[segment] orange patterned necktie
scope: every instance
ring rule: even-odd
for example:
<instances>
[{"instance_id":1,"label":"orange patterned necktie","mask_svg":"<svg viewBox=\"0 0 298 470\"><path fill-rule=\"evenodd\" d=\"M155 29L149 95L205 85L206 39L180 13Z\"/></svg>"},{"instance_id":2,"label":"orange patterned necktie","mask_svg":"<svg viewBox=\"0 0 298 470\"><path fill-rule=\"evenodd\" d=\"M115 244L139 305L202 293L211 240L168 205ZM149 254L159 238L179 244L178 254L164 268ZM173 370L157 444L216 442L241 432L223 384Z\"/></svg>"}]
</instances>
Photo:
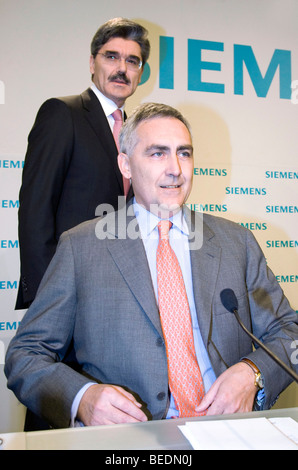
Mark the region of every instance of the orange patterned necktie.
<instances>
[{"instance_id":1,"label":"orange patterned necktie","mask_svg":"<svg viewBox=\"0 0 298 470\"><path fill-rule=\"evenodd\" d=\"M115 121L114 123L113 130L113 134L118 151L119 151L119 134L123 123L122 112L120 109L118 109L112 113L112 115ZM126 196L129 190L130 186L130 180L128 179L123 176L124 195Z\"/></svg>"},{"instance_id":2,"label":"orange patterned necktie","mask_svg":"<svg viewBox=\"0 0 298 470\"><path fill-rule=\"evenodd\" d=\"M199 405L204 395L204 388L200 370L197 362L194 344L190 313L185 287L179 263L174 252L170 246L169 241L169 231L173 223L167 220L163 220L158 224L159 236L159 243L157 251L157 265L158 299L162 327L165 340L168 362L169 386L175 401L175 405L179 412L179 417L189 417L198 415L195 411L195 407Z\"/></svg>"}]
</instances>

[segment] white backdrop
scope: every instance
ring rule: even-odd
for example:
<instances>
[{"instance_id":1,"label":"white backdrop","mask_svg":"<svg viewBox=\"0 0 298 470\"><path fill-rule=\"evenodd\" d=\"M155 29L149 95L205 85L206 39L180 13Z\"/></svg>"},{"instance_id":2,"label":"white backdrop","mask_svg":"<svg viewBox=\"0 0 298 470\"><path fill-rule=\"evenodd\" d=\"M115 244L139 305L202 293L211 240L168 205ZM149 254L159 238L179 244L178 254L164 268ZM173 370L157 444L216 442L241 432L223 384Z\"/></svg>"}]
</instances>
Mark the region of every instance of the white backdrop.
<instances>
[{"instance_id":1,"label":"white backdrop","mask_svg":"<svg viewBox=\"0 0 298 470\"><path fill-rule=\"evenodd\" d=\"M298 176L297 153L298 80L298 49L297 32L298 2L293 0L150 0L113 1L95 0L0 0L0 288L0 432L21 431L23 424L24 409L7 389L3 369L5 350L24 312L14 311L19 275L17 228L18 195L27 137L41 103L49 97L78 94L90 85L89 62L90 42L99 25L115 16L129 17L143 24L149 31L152 50L149 62L150 77L127 102L128 115L135 106L144 101L159 101L175 106L184 113L192 125L195 148L194 188L188 202L194 209L225 217L249 227L257 237L271 266L294 309L298 311L298 209L297 186ZM297 385L291 385L274 406L279 407L298 406ZM291 100L291 82L294 87Z\"/></svg>"}]
</instances>

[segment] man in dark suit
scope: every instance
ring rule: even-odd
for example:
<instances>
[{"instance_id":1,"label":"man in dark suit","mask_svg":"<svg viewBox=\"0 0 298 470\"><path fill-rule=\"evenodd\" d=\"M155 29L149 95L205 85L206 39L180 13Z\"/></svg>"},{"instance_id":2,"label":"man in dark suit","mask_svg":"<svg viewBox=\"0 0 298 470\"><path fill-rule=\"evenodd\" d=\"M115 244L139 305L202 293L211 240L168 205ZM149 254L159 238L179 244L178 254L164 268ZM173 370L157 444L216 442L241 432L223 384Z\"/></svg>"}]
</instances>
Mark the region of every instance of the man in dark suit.
<instances>
[{"instance_id":1,"label":"man in dark suit","mask_svg":"<svg viewBox=\"0 0 298 470\"><path fill-rule=\"evenodd\" d=\"M34 301L24 317L19 328L8 349L5 364L8 387L13 390L19 400L55 427L68 427L78 421L86 426L189 416L205 413L210 415L251 411L255 404L265 409L272 407L280 392L292 382L287 373L260 348L254 349L252 342L238 324L235 318L222 304L220 296L223 289L232 287L237 297L242 320L248 328L290 367L297 368L291 361L292 345L298 335L297 314L290 306L252 233L235 223L219 217L191 212L184 204L191 191L194 165L192 141L188 125L181 114L169 106L145 103L127 120L121 132L118 161L122 174L131 179L135 197L119 211L82 224L64 233ZM160 278L162 269L158 271L159 225L169 218L172 224L169 236L169 243L180 265L185 285L172 291L173 282L168 283L167 304L171 305L172 320L167 327ZM182 407L190 398L185 386L193 383L194 374L202 377L204 399L197 384L190 387L195 396L191 410L185 414ZM189 335L185 335L186 316L182 316L183 302L174 302L184 288L189 306ZM175 266L164 259L162 266L167 273L176 271ZM180 353L174 359L169 353L171 342ZM197 362L195 374L186 367L189 362ZM70 355L75 359L75 367L66 361ZM172 379L175 366L179 369L176 381ZM182 384L179 398L175 387L176 383ZM174 342L170 341L169 331L174 333Z\"/></svg>"},{"instance_id":2,"label":"man in dark suit","mask_svg":"<svg viewBox=\"0 0 298 470\"><path fill-rule=\"evenodd\" d=\"M16 309L23 309L29 306L35 297L39 284L48 265L55 252L58 240L62 232L84 221L95 217L97 206L105 203L116 209L118 208L118 197L124 194L124 182L117 164L117 149L112 132L114 124L113 112L117 109L124 113L123 109L126 99L133 94L140 82L143 68L149 56L150 46L147 36L147 30L140 25L127 19L116 18L109 21L99 28L91 43L90 69L92 76L92 86L85 91L81 95L50 99L41 106L29 136L20 192L19 225L19 233L21 276L16 305Z\"/></svg>"}]
</instances>

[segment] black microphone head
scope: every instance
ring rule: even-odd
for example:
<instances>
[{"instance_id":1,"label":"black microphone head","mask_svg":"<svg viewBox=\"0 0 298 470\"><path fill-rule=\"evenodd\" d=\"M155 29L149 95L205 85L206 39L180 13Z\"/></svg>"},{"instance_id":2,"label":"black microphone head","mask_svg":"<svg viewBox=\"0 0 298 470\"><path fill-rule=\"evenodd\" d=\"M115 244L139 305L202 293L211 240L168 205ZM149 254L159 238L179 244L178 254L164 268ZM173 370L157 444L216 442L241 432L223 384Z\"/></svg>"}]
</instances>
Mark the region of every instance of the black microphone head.
<instances>
[{"instance_id":1,"label":"black microphone head","mask_svg":"<svg viewBox=\"0 0 298 470\"><path fill-rule=\"evenodd\" d=\"M238 310L238 302L235 294L233 290L228 288L223 290L222 290L220 294L221 301L223 305L226 309L232 313L233 313Z\"/></svg>"}]
</instances>

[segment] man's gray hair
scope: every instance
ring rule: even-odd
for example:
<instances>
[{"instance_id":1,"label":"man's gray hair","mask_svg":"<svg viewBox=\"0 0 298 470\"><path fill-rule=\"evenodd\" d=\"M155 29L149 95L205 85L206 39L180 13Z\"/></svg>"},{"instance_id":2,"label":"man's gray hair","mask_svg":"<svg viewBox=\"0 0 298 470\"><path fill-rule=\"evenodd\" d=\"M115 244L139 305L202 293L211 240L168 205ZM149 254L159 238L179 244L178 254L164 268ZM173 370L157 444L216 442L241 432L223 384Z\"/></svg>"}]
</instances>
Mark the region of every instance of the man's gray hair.
<instances>
[{"instance_id":1,"label":"man's gray hair","mask_svg":"<svg viewBox=\"0 0 298 470\"><path fill-rule=\"evenodd\" d=\"M162 117L169 118L174 118L179 120L186 126L191 136L191 129L189 124L180 111L166 104L154 103L144 103L137 107L129 118L125 122L120 131L119 140L120 153L124 153L128 155L131 155L137 142L136 130L140 123L144 121Z\"/></svg>"}]
</instances>

